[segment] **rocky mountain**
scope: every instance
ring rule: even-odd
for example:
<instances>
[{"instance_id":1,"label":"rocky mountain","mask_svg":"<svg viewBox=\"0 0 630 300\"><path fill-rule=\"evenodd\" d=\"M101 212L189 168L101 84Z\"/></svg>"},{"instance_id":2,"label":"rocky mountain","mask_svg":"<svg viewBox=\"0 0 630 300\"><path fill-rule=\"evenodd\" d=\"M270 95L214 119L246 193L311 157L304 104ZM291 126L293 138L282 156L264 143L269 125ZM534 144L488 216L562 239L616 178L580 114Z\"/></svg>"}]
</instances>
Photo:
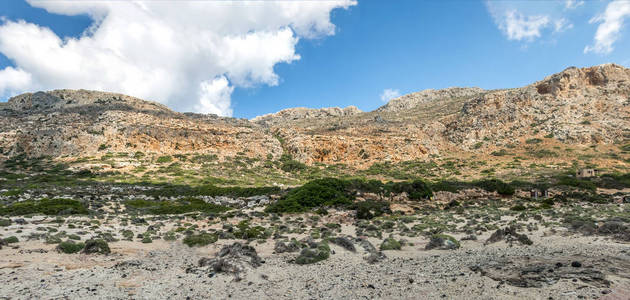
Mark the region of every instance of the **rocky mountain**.
<instances>
[{"instance_id":1,"label":"rocky mountain","mask_svg":"<svg viewBox=\"0 0 630 300\"><path fill-rule=\"evenodd\" d=\"M32 157L49 156L60 158L95 156L109 152L127 153L144 152L158 155L184 153L211 154L223 157L238 155L255 158L279 158L283 153L308 164L319 162L329 164L341 163L362 168L377 162L421 159L431 155L462 152L482 153L508 146L512 148L526 145L526 140L546 138L569 144L615 143L630 138L630 70L614 63L586 68L569 68L525 87L502 90L485 90L478 88L451 88L440 90L427 90L399 97L372 112L361 112L357 107L315 109L293 108L247 120L206 115L175 112L160 104L118 94L80 90L61 90L19 95L0 105L0 153L4 158L22 154Z\"/></svg>"},{"instance_id":2,"label":"rocky mountain","mask_svg":"<svg viewBox=\"0 0 630 300\"><path fill-rule=\"evenodd\" d=\"M277 140L257 129L255 125L247 120L217 117L213 115L185 114L175 112L160 104L118 94L80 90L58 90L49 92L42 92L25 94L11 98L0 110L0 149L3 155L10 156L25 154L30 157L50 156L55 157L85 157L107 152L150 152L164 154L184 153L189 152L228 155L233 156L240 152L252 157L270 155L281 156L282 150Z\"/></svg>"}]
</instances>

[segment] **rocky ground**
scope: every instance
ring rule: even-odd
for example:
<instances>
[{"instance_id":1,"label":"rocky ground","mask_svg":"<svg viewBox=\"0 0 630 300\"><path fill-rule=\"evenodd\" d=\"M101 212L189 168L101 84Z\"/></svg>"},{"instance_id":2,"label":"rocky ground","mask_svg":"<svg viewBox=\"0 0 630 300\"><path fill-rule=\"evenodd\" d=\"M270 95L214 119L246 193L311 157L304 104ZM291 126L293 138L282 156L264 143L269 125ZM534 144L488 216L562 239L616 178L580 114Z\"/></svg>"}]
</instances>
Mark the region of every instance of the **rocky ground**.
<instances>
[{"instance_id":1,"label":"rocky ground","mask_svg":"<svg viewBox=\"0 0 630 300\"><path fill-rule=\"evenodd\" d=\"M271 241L261 244L251 242L262 262L256 269L249 263L249 259L236 258L247 266L237 274L219 272L199 266L199 259L216 256L221 248L238 241L227 240L205 247L191 248L179 242L157 241L153 243L123 242L109 243L112 251L110 255L58 254L51 245L33 241L0 250L1 295L7 299L60 298L113 298L158 299L168 298L303 299L355 299L360 298L401 299L435 298L460 299L629 299L630 292L630 246L596 237L564 236L561 232L545 236L544 230L530 234L533 245L509 245L503 242L484 246L483 240L490 236L482 234L477 241L462 241L461 248L454 250L425 250L426 239L413 239L413 245L403 246L401 250L384 250L385 259L375 263L367 263L361 249L353 252L336 245L331 245L331 256L328 260L308 265L298 265L292 262L296 254L274 254ZM368 238L372 243L378 245L380 239Z\"/></svg>"},{"instance_id":2,"label":"rocky ground","mask_svg":"<svg viewBox=\"0 0 630 300\"><path fill-rule=\"evenodd\" d=\"M91 202L88 208L99 207L100 213L88 215L30 215L4 218L0 232L4 242L0 251L0 296L4 299L74 299L86 297L104 299L197 299L201 298L268 299L442 299L630 299L630 203L616 202L605 204L557 204L550 209L513 210L515 199L498 197L495 193L471 190L457 194L438 193L431 204L397 200L389 206L394 212L368 219L358 219L354 211L329 209L327 214L306 213L277 215L262 211L274 197L256 196L248 198L206 197L206 201L240 208L229 212L155 215L125 207L140 195L111 196L106 200ZM63 253L62 246L66 242L86 244L78 253ZM86 245L95 240L103 240L109 249ZM587 216L599 221L588 223ZM205 235L210 238L204 242L199 237ZM463 203L453 205L452 198Z\"/></svg>"}]
</instances>

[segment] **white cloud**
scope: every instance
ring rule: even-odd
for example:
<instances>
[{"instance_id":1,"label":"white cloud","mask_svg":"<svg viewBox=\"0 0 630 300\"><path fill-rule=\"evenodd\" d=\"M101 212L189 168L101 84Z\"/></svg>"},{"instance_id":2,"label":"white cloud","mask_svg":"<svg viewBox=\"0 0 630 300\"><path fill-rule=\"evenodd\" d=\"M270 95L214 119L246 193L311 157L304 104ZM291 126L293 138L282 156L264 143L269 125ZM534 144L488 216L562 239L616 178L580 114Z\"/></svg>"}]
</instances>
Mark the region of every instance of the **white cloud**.
<instances>
[{"instance_id":1,"label":"white cloud","mask_svg":"<svg viewBox=\"0 0 630 300\"><path fill-rule=\"evenodd\" d=\"M573 1L566 2L552 1L486 1L486 6L500 31L510 40L530 42L540 38L546 33L552 33L557 34L573 28L567 7L575 8L583 4Z\"/></svg>"},{"instance_id":2,"label":"white cloud","mask_svg":"<svg viewBox=\"0 0 630 300\"><path fill-rule=\"evenodd\" d=\"M390 100L398 97L401 95L399 90L397 89L386 89L381 93L380 97L382 101L386 102L390 101Z\"/></svg>"},{"instance_id":3,"label":"white cloud","mask_svg":"<svg viewBox=\"0 0 630 300\"><path fill-rule=\"evenodd\" d=\"M300 59L295 48L300 38L318 38L335 34L335 27L330 20L330 12L336 8L347 8L357 3L353 0L315 1L251 1L235 2L213 1L61 1L27 0L33 6L43 8L52 13L67 15L87 14L95 20L94 25L80 37L62 39L48 28L22 21L0 21L0 52L13 61L17 67L0 70L0 95L41 89L78 88L114 91L161 102L181 111L209 112L224 115L232 115L230 95L235 87L249 87L262 84L278 85L278 75L273 71L277 63L290 63Z\"/></svg>"},{"instance_id":4,"label":"white cloud","mask_svg":"<svg viewBox=\"0 0 630 300\"><path fill-rule=\"evenodd\" d=\"M549 25L550 21L548 16L539 15L537 16L525 16L517 11L513 10L511 11L507 11L503 19L499 24L499 28L505 33L510 40L531 40L535 38L540 37L542 29Z\"/></svg>"},{"instance_id":5,"label":"white cloud","mask_svg":"<svg viewBox=\"0 0 630 300\"><path fill-rule=\"evenodd\" d=\"M4 97L8 95L24 89L28 87L31 83L31 75L23 70L10 67L6 67L5 69L0 70L0 96Z\"/></svg>"},{"instance_id":6,"label":"white cloud","mask_svg":"<svg viewBox=\"0 0 630 300\"><path fill-rule=\"evenodd\" d=\"M575 9L583 5L584 3L584 1L572 0L566 0L565 3L565 8L568 9Z\"/></svg>"},{"instance_id":7,"label":"white cloud","mask_svg":"<svg viewBox=\"0 0 630 300\"><path fill-rule=\"evenodd\" d=\"M230 98L233 91L234 87L229 86L229 83L225 76L221 76L209 81L205 81L201 83L199 98L199 104L195 106L197 112L206 113L221 114L232 115L232 110L230 107Z\"/></svg>"},{"instance_id":8,"label":"white cloud","mask_svg":"<svg viewBox=\"0 0 630 300\"><path fill-rule=\"evenodd\" d=\"M568 21L567 19L563 18L554 21L554 32L560 33L570 29L573 28L573 24Z\"/></svg>"},{"instance_id":9,"label":"white cloud","mask_svg":"<svg viewBox=\"0 0 630 300\"><path fill-rule=\"evenodd\" d=\"M620 35L621 30L624 25L624 19L630 16L630 1L613 1L608 4L604 13L595 17L589 21L592 23L601 23L598 27L594 39L594 44L590 46L586 46L584 50L585 53L594 52L602 54L606 54L612 52L614 48L613 45Z\"/></svg>"}]
</instances>

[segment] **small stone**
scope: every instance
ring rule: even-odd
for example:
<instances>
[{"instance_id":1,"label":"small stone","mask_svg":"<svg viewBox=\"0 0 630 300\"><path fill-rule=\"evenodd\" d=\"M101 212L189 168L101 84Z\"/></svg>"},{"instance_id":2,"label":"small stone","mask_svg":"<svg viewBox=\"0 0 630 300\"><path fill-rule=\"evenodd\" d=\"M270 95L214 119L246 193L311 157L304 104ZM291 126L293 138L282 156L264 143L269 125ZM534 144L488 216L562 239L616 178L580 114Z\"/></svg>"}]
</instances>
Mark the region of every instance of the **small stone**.
<instances>
[{"instance_id":1,"label":"small stone","mask_svg":"<svg viewBox=\"0 0 630 300\"><path fill-rule=\"evenodd\" d=\"M571 264L572 267L578 268L582 266L581 262L577 261L573 261Z\"/></svg>"}]
</instances>

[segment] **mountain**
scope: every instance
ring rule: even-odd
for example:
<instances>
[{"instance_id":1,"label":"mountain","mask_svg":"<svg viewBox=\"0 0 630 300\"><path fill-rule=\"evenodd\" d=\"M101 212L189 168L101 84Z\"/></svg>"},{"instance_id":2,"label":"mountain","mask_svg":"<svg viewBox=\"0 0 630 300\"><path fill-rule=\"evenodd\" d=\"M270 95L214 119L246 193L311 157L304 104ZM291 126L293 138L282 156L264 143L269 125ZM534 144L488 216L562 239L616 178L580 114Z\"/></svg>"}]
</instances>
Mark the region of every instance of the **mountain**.
<instances>
[{"instance_id":1,"label":"mountain","mask_svg":"<svg viewBox=\"0 0 630 300\"><path fill-rule=\"evenodd\" d=\"M198 114L174 112L163 105L119 94L80 90L60 90L19 95L0 105L0 155L6 158L24 154L29 157L46 156L65 159L96 156L108 153L149 153L160 155L190 153L215 155L219 158L241 156L258 159L277 159L286 154L303 163L343 164L364 169L376 162L400 162L456 153L462 155L486 154L501 149L520 149L542 141L557 144L611 144L630 139L630 70L614 63L586 68L572 67L524 87L500 90L485 90L478 88L451 88L440 90L427 90L402 96L371 112L362 112L357 107L316 109L293 108L247 120Z\"/></svg>"}]
</instances>

